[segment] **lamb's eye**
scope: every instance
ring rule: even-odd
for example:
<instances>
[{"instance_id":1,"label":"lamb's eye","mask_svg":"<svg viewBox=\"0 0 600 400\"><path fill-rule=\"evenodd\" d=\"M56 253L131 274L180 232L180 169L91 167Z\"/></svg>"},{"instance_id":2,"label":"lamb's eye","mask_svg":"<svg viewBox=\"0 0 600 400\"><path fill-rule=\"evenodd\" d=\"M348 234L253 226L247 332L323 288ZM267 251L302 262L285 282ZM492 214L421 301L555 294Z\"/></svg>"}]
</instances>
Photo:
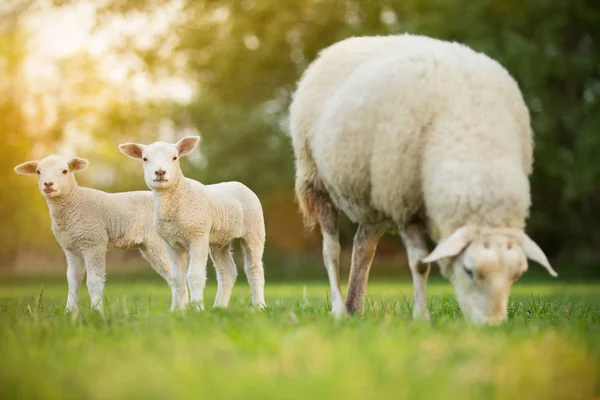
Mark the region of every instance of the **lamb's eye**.
<instances>
[{"instance_id":1,"label":"lamb's eye","mask_svg":"<svg viewBox=\"0 0 600 400\"><path fill-rule=\"evenodd\" d=\"M144 162L147 162L148 160L145 156L143 159Z\"/></svg>"},{"instance_id":2,"label":"lamb's eye","mask_svg":"<svg viewBox=\"0 0 600 400\"><path fill-rule=\"evenodd\" d=\"M36 170L36 173L39 175L42 173L38 170Z\"/></svg>"},{"instance_id":3,"label":"lamb's eye","mask_svg":"<svg viewBox=\"0 0 600 400\"><path fill-rule=\"evenodd\" d=\"M177 156L173 156L172 160L173 158L173 161L176 161L177 160Z\"/></svg>"},{"instance_id":4,"label":"lamb's eye","mask_svg":"<svg viewBox=\"0 0 600 400\"><path fill-rule=\"evenodd\" d=\"M68 173L68 169L67 171L66 169L61 172L66 175Z\"/></svg>"},{"instance_id":5,"label":"lamb's eye","mask_svg":"<svg viewBox=\"0 0 600 400\"><path fill-rule=\"evenodd\" d=\"M474 275L472 270L468 269L465 267L463 267L464 270L467 275L471 278L473 278L473 274Z\"/></svg>"}]
</instances>

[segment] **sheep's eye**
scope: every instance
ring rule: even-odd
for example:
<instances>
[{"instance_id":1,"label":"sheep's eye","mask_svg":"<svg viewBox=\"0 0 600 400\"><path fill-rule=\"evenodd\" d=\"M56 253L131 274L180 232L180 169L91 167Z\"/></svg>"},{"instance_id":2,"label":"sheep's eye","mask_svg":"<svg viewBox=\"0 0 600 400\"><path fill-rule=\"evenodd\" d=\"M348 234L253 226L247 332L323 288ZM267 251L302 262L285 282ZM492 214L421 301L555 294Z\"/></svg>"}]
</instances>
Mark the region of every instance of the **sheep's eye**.
<instances>
[{"instance_id":1,"label":"sheep's eye","mask_svg":"<svg viewBox=\"0 0 600 400\"><path fill-rule=\"evenodd\" d=\"M42 173L38 170L36 170L36 173L39 175Z\"/></svg>"},{"instance_id":2,"label":"sheep's eye","mask_svg":"<svg viewBox=\"0 0 600 400\"><path fill-rule=\"evenodd\" d=\"M466 274L472 279L474 274L472 270L468 269L465 267L463 268Z\"/></svg>"},{"instance_id":3,"label":"sheep's eye","mask_svg":"<svg viewBox=\"0 0 600 400\"><path fill-rule=\"evenodd\" d=\"M173 156L172 160L173 158L173 161L176 161L177 160L177 156Z\"/></svg>"},{"instance_id":4,"label":"sheep's eye","mask_svg":"<svg viewBox=\"0 0 600 400\"><path fill-rule=\"evenodd\" d=\"M148 160L145 156L143 159L144 162L147 162Z\"/></svg>"},{"instance_id":5,"label":"sheep's eye","mask_svg":"<svg viewBox=\"0 0 600 400\"><path fill-rule=\"evenodd\" d=\"M68 173L68 169L67 171L66 169L62 171L63 174L67 174Z\"/></svg>"}]
</instances>

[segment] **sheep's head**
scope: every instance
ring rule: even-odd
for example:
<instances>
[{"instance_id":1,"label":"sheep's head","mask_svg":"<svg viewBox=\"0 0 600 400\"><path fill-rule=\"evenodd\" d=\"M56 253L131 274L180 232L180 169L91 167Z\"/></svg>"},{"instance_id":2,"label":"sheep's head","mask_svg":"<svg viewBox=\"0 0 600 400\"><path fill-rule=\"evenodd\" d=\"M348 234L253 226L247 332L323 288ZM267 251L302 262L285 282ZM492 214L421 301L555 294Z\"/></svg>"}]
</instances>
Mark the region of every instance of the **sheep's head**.
<instances>
[{"instance_id":1,"label":"sheep's head","mask_svg":"<svg viewBox=\"0 0 600 400\"><path fill-rule=\"evenodd\" d=\"M74 172L82 170L86 168L88 164L87 160L80 158L66 158L54 155L52 155L38 161L29 161L19 165L14 168L15 172L19 174L34 174L38 175L38 186L43 195L47 198L56 198L67 194L77 187L77 184L74 176Z\"/></svg>"},{"instance_id":2,"label":"sheep's head","mask_svg":"<svg viewBox=\"0 0 600 400\"><path fill-rule=\"evenodd\" d=\"M196 147L200 138L197 136L190 136L182 139L175 144L161 142L157 142L147 145L131 143L119 144L119 148L122 153L134 159L141 159L143 163L145 182L150 189L157 190L163 190L168 188L176 182L181 175L181 171L179 161L180 158L192 152Z\"/></svg>"},{"instance_id":3,"label":"sheep's head","mask_svg":"<svg viewBox=\"0 0 600 400\"><path fill-rule=\"evenodd\" d=\"M542 265L554 278L558 274L552 269L542 249L522 231L514 229L476 229L472 227L463 227L458 229L438 245L431 254L426 257L423 262L439 261L443 275L450 280L454 287L460 307L465 315L477 324L495 324L505 321L507 314L507 304L511 286L527 269L528 258Z\"/></svg>"}]
</instances>

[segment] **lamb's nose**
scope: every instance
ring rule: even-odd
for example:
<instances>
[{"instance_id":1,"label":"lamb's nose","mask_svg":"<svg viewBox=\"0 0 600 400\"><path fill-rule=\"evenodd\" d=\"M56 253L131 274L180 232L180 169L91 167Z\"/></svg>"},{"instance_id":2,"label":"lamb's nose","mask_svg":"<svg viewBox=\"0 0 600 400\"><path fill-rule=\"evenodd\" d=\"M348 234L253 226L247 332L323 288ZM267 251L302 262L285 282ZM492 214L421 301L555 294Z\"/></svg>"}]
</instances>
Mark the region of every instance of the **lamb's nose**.
<instances>
[{"instance_id":1,"label":"lamb's nose","mask_svg":"<svg viewBox=\"0 0 600 400\"><path fill-rule=\"evenodd\" d=\"M157 176L158 177L163 177L166 173L166 171L161 169L158 170L154 172Z\"/></svg>"},{"instance_id":2,"label":"lamb's nose","mask_svg":"<svg viewBox=\"0 0 600 400\"><path fill-rule=\"evenodd\" d=\"M53 182L44 182L44 185L49 188L50 187L54 186L53 185Z\"/></svg>"}]
</instances>

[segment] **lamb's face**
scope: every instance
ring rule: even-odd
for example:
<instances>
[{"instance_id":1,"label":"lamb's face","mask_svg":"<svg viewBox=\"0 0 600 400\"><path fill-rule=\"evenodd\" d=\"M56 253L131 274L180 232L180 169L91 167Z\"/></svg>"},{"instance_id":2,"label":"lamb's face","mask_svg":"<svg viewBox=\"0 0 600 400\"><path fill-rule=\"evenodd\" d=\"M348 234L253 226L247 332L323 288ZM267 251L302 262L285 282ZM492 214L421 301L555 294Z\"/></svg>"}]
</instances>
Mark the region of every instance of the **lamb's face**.
<instances>
[{"instance_id":1,"label":"lamb's face","mask_svg":"<svg viewBox=\"0 0 600 400\"><path fill-rule=\"evenodd\" d=\"M543 265L551 275L557 276L541 249L523 232L518 230L461 228L445 240L427 257L422 261L427 262L443 260L442 272L453 284L460 307L466 317L477 324L499 324L507 319L507 305L511 287L528 268L527 257Z\"/></svg>"},{"instance_id":2,"label":"lamb's face","mask_svg":"<svg viewBox=\"0 0 600 400\"><path fill-rule=\"evenodd\" d=\"M157 142L147 145L128 143L120 145L119 148L122 153L132 158L141 159L143 163L145 181L148 187L153 190L162 190L167 189L172 186L181 175L181 171L179 161L180 157L187 155L196 147L199 141L199 136L182 138L178 143L173 144L162 142Z\"/></svg>"},{"instance_id":3,"label":"lamb's face","mask_svg":"<svg viewBox=\"0 0 600 400\"><path fill-rule=\"evenodd\" d=\"M72 158L70 159L58 156L52 155L38 161L31 161L21 164L15 168L15 172L22 174L38 174L38 185L41 192L46 198L55 198L66 195L77 187L74 172L85 169L88 164L87 160L79 158Z\"/></svg>"}]
</instances>

